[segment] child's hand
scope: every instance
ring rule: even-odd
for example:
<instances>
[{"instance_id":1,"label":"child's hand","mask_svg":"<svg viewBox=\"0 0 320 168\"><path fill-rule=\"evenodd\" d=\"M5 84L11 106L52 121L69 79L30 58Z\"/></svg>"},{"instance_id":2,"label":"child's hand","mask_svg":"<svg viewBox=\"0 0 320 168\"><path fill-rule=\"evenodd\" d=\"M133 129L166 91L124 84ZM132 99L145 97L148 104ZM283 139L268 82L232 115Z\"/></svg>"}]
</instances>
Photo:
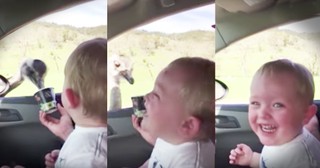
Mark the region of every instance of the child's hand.
<instances>
[{"instance_id":1,"label":"child's hand","mask_svg":"<svg viewBox=\"0 0 320 168\"><path fill-rule=\"evenodd\" d=\"M134 115L132 115L132 122L133 126L141 135L146 141L152 145L154 145L156 141L157 137L153 137L148 131L144 130L141 126L141 124L138 117ZM141 122L143 122L142 120Z\"/></svg>"},{"instance_id":2,"label":"child's hand","mask_svg":"<svg viewBox=\"0 0 320 168\"><path fill-rule=\"evenodd\" d=\"M58 105L58 110L61 114L61 115L60 119L55 118L48 115L44 112L40 111L39 114L39 119L41 123L45 126L54 134L64 140L66 140L66 139L68 136L73 130L72 122L71 118L64 108L59 104Z\"/></svg>"},{"instance_id":3,"label":"child's hand","mask_svg":"<svg viewBox=\"0 0 320 168\"><path fill-rule=\"evenodd\" d=\"M229 159L230 159L229 162L231 164L246 166L249 166L251 163L252 158L253 154L253 152L250 147L244 144L238 144L236 148L231 150L230 152Z\"/></svg>"},{"instance_id":4,"label":"child's hand","mask_svg":"<svg viewBox=\"0 0 320 168\"><path fill-rule=\"evenodd\" d=\"M56 150L58 149L51 151L51 152L45 155L45 162L46 168L54 168L55 163L58 157L60 150Z\"/></svg>"}]
</instances>

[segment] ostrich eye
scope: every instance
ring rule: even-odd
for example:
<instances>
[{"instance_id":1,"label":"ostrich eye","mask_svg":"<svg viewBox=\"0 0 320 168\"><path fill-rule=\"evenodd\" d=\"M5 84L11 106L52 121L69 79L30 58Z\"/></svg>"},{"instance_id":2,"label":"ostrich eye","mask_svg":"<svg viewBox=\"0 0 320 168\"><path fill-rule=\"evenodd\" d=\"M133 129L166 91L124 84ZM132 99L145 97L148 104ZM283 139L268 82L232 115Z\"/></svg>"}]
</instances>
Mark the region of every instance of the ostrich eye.
<instances>
[{"instance_id":1,"label":"ostrich eye","mask_svg":"<svg viewBox=\"0 0 320 168\"><path fill-rule=\"evenodd\" d=\"M120 63L115 61L114 64L116 67L120 67Z\"/></svg>"}]
</instances>

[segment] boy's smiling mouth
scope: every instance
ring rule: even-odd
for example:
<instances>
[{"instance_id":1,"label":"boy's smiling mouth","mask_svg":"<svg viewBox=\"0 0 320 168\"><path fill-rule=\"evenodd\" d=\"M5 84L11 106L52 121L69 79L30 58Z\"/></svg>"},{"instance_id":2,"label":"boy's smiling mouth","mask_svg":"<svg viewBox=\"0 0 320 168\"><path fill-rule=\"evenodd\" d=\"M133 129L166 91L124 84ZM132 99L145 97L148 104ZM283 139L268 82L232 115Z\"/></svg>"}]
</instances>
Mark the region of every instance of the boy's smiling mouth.
<instances>
[{"instance_id":1,"label":"boy's smiling mouth","mask_svg":"<svg viewBox=\"0 0 320 168\"><path fill-rule=\"evenodd\" d=\"M274 125L264 124L260 124L260 127L263 132L268 133L274 133L276 130L276 126Z\"/></svg>"}]
</instances>

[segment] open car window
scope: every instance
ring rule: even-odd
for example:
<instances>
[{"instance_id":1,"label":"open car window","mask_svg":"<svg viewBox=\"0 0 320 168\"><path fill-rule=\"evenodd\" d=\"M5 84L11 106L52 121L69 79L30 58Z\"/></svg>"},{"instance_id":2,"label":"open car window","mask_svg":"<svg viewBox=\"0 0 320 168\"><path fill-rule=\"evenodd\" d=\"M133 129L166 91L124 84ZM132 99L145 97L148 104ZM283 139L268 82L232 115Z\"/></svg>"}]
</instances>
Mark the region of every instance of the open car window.
<instances>
[{"instance_id":1,"label":"open car window","mask_svg":"<svg viewBox=\"0 0 320 168\"><path fill-rule=\"evenodd\" d=\"M6 78L13 77L19 75L19 69L21 64L24 60L29 58L42 60L47 65L47 72L44 81L44 87L54 87L56 94L62 91L64 76L64 66L68 57L78 44L84 41L97 37L107 37L107 31L106 27L107 23L106 16L106 4L105 0L96 0L94 1L85 3L53 13L33 21L29 23L0 40L0 74ZM9 92L5 97L32 96L37 91L37 87L27 79L25 79L20 86ZM87 20L84 23L83 19Z\"/></svg>"},{"instance_id":2,"label":"open car window","mask_svg":"<svg viewBox=\"0 0 320 168\"><path fill-rule=\"evenodd\" d=\"M320 32L318 29L320 21L320 17L317 17L283 25L269 29L245 38L232 44L226 48L220 51L216 54L214 59L216 63L216 77L228 85L229 89L228 95L218 102L221 103L249 103L250 87L252 78L254 74L262 64L272 60L285 58L304 65L312 72L314 78L315 86L319 85L320 80L319 76L320 72L320 50L319 46L320 38ZM315 99L320 99L320 93L316 88Z\"/></svg>"},{"instance_id":3,"label":"open car window","mask_svg":"<svg viewBox=\"0 0 320 168\"><path fill-rule=\"evenodd\" d=\"M161 70L172 61L177 58L187 56L193 56L204 57L212 60L214 56L214 30L212 26L214 23L214 4L211 4L175 14L128 31L109 41L108 46L108 75L108 89L112 92L119 88L117 97L108 99L108 105L113 104L121 97L122 103L120 108L132 107L131 97L144 95L152 90L156 77ZM120 71L128 73L132 78L131 82L127 79L124 76ZM109 111L115 108L110 106Z\"/></svg>"}]
</instances>

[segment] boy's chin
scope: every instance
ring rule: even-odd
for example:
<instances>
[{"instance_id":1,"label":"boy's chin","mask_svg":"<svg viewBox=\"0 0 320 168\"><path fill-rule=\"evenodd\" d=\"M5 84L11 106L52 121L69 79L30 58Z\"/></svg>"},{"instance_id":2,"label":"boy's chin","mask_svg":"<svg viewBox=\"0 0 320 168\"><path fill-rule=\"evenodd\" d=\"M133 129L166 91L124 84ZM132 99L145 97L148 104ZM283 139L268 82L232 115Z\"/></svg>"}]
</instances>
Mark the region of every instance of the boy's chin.
<instances>
[{"instance_id":1,"label":"boy's chin","mask_svg":"<svg viewBox=\"0 0 320 168\"><path fill-rule=\"evenodd\" d=\"M282 145L288 142L283 139L279 139L274 137L275 138L269 137L264 137L266 136L260 137L259 135L259 139L262 144L266 146L277 146Z\"/></svg>"},{"instance_id":2,"label":"boy's chin","mask_svg":"<svg viewBox=\"0 0 320 168\"><path fill-rule=\"evenodd\" d=\"M277 145L276 138L274 135L273 133L273 135L267 134L260 132L255 134L258 136L258 137L260 141L263 145L269 146L273 146Z\"/></svg>"},{"instance_id":3,"label":"boy's chin","mask_svg":"<svg viewBox=\"0 0 320 168\"><path fill-rule=\"evenodd\" d=\"M261 138L260 137L260 141L263 145L268 146L275 146L278 144L273 141L274 140L269 140Z\"/></svg>"},{"instance_id":4,"label":"boy's chin","mask_svg":"<svg viewBox=\"0 0 320 168\"><path fill-rule=\"evenodd\" d=\"M259 139L262 144L268 146L277 146L285 144L291 141L299 135L298 131L297 134L293 134L283 133L283 130L280 134L279 130L276 132L270 133L266 133L260 130L261 131L255 132Z\"/></svg>"}]
</instances>

